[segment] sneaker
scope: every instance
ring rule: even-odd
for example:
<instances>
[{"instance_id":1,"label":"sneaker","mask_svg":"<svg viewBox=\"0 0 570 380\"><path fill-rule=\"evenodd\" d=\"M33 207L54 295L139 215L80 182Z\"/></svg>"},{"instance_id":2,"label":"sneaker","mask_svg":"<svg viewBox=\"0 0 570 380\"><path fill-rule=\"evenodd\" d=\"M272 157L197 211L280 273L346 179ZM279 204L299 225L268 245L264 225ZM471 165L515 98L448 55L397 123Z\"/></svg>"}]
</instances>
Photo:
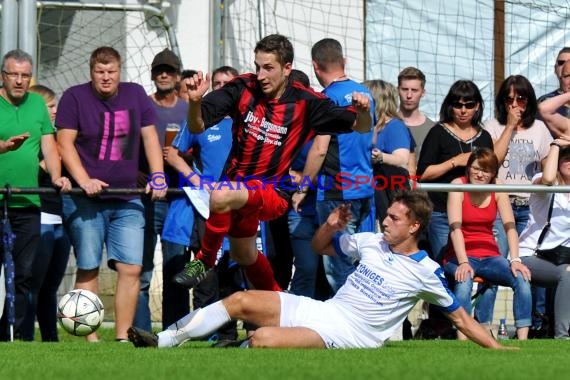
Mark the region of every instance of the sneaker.
<instances>
[{"instance_id":1,"label":"sneaker","mask_svg":"<svg viewBox=\"0 0 570 380\"><path fill-rule=\"evenodd\" d=\"M133 343L135 347L139 348L142 347L147 347L158 348L158 339L157 335L136 327L132 326L128 330L128 335L129 341Z\"/></svg>"},{"instance_id":2,"label":"sneaker","mask_svg":"<svg viewBox=\"0 0 570 380\"><path fill-rule=\"evenodd\" d=\"M207 269L205 264L200 260L192 260L185 265L184 270L175 275L173 279L174 282L189 289L194 287L204 280L207 276L211 269Z\"/></svg>"}]
</instances>

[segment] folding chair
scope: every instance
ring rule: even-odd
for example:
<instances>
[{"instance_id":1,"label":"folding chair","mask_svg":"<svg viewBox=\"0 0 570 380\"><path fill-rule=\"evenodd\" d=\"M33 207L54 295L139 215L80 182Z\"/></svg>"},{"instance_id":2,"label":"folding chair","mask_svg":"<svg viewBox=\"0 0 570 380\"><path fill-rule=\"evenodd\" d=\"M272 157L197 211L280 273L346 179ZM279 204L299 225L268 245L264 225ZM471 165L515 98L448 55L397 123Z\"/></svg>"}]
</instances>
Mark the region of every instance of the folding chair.
<instances>
[{"instance_id":1,"label":"folding chair","mask_svg":"<svg viewBox=\"0 0 570 380\"><path fill-rule=\"evenodd\" d=\"M477 276L473 278L473 282L478 284L478 287L475 293L471 296L472 307L475 308L479 301L481 296L485 293L486 290L490 288L493 285L485 281L485 279L479 276Z\"/></svg>"}]
</instances>

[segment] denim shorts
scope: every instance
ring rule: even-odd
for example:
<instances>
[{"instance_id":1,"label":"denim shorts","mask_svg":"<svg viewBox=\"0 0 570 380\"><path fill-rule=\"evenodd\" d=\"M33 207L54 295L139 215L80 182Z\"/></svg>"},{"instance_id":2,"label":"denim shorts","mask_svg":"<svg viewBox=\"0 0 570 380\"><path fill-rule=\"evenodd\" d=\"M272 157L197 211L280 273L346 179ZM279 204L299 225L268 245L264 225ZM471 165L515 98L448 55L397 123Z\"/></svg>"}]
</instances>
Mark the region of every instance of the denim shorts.
<instances>
[{"instance_id":1,"label":"denim shorts","mask_svg":"<svg viewBox=\"0 0 570 380\"><path fill-rule=\"evenodd\" d=\"M105 245L108 265L111 269L115 269L115 262L142 266L144 231L145 222L144 215L144 208L140 199L126 200L109 200L93 199L83 196L63 195L63 203L64 223L74 248L78 269L89 270L97 268L101 265L103 254L103 245Z\"/></svg>"}]
</instances>

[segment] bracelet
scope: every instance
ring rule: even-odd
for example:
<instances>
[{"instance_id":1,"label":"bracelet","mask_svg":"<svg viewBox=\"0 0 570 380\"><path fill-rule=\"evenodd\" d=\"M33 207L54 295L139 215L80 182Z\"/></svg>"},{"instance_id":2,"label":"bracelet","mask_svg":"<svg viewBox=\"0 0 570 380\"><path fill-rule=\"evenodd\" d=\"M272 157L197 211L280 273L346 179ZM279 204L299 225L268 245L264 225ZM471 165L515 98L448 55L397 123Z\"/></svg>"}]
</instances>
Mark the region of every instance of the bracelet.
<instances>
[{"instance_id":1,"label":"bracelet","mask_svg":"<svg viewBox=\"0 0 570 380\"><path fill-rule=\"evenodd\" d=\"M522 261L520 257L516 257L516 258L509 259L509 263L512 264L514 262L522 263Z\"/></svg>"},{"instance_id":2,"label":"bracelet","mask_svg":"<svg viewBox=\"0 0 570 380\"><path fill-rule=\"evenodd\" d=\"M295 192L295 193L300 194L307 194L309 192L309 188L303 188L299 186Z\"/></svg>"},{"instance_id":3,"label":"bracelet","mask_svg":"<svg viewBox=\"0 0 570 380\"><path fill-rule=\"evenodd\" d=\"M469 264L469 262L467 261L463 262L462 262L457 265L459 266L463 264Z\"/></svg>"},{"instance_id":4,"label":"bracelet","mask_svg":"<svg viewBox=\"0 0 570 380\"><path fill-rule=\"evenodd\" d=\"M553 140L550 144L550 146L558 146L556 147L561 148L561 146L555 141L557 140Z\"/></svg>"},{"instance_id":5,"label":"bracelet","mask_svg":"<svg viewBox=\"0 0 570 380\"><path fill-rule=\"evenodd\" d=\"M451 163L452 169L456 167L455 163L453 159L451 159Z\"/></svg>"}]
</instances>

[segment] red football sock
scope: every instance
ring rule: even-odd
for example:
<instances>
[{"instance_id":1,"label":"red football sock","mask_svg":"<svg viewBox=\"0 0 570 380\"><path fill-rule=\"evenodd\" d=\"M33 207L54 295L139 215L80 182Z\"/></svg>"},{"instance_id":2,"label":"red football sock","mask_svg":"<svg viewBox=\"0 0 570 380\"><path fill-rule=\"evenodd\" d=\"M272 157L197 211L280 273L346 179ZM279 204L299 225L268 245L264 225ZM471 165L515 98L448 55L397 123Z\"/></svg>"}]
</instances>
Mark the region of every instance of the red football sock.
<instances>
[{"instance_id":1,"label":"red football sock","mask_svg":"<svg viewBox=\"0 0 570 380\"><path fill-rule=\"evenodd\" d=\"M196 256L196 258L202 260L206 265L209 268L213 267L217 258L217 254L229 229L231 220L231 212L221 213L210 212L210 215L206 222L204 235L201 244L201 251Z\"/></svg>"},{"instance_id":2,"label":"red football sock","mask_svg":"<svg viewBox=\"0 0 570 380\"><path fill-rule=\"evenodd\" d=\"M277 283L274 278L274 274L270 264L266 256L259 252L258 253L257 259L255 263L244 267L246 275L249 280L255 288L255 289L262 290L283 291Z\"/></svg>"}]
</instances>

